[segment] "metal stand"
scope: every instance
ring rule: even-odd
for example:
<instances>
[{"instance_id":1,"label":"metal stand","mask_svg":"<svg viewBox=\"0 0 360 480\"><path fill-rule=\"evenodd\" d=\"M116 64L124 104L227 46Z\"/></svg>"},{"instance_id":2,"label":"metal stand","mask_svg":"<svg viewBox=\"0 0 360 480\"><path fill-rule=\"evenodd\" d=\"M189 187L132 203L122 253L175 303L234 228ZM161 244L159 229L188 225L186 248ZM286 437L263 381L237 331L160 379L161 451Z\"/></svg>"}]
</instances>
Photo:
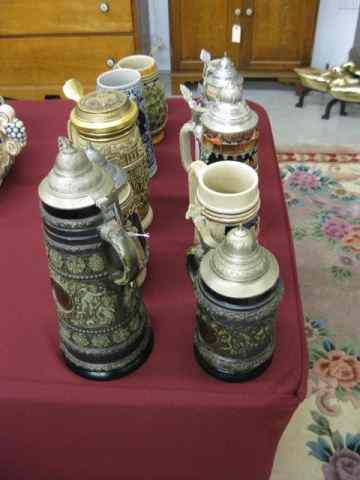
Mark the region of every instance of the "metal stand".
<instances>
[{"instance_id":1,"label":"metal stand","mask_svg":"<svg viewBox=\"0 0 360 480\"><path fill-rule=\"evenodd\" d=\"M343 116L347 116L346 107L346 102L338 100L339 99L333 99L329 101L326 107L324 115L323 114L322 119L328 120L330 117L331 111L334 105L338 103L340 103L340 115Z\"/></svg>"},{"instance_id":2,"label":"metal stand","mask_svg":"<svg viewBox=\"0 0 360 480\"><path fill-rule=\"evenodd\" d=\"M302 108L304 104L304 100L305 98L311 90L310 88L304 88L301 94L298 102L295 106L299 108Z\"/></svg>"}]
</instances>

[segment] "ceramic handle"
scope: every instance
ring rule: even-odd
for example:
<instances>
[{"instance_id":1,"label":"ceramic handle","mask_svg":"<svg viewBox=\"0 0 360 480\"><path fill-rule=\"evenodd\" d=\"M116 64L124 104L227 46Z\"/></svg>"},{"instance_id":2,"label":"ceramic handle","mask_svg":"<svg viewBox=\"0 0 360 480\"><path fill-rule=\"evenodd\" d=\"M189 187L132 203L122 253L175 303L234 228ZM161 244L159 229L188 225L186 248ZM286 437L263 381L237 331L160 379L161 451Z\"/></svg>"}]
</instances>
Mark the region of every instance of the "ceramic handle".
<instances>
[{"instance_id":1,"label":"ceramic handle","mask_svg":"<svg viewBox=\"0 0 360 480\"><path fill-rule=\"evenodd\" d=\"M196 204L196 193L198 186L199 181L202 171L207 168L206 164L198 159L197 161L193 162L189 165L188 174L189 196L189 201L190 205Z\"/></svg>"},{"instance_id":2,"label":"ceramic handle","mask_svg":"<svg viewBox=\"0 0 360 480\"><path fill-rule=\"evenodd\" d=\"M188 172L193 161L191 147L191 137L195 135L194 129L195 125L191 122L186 122L183 126L180 131L180 137L179 135L180 143L180 148L181 160L183 167L187 173Z\"/></svg>"},{"instance_id":3,"label":"ceramic handle","mask_svg":"<svg viewBox=\"0 0 360 480\"><path fill-rule=\"evenodd\" d=\"M138 251L133 241L129 236L121 224L114 220L110 220L101 226L99 230L101 238L112 246L119 258L123 266L121 276L117 273L113 275L114 282L118 285L125 285L133 281L139 273L141 267L138 256Z\"/></svg>"}]
</instances>

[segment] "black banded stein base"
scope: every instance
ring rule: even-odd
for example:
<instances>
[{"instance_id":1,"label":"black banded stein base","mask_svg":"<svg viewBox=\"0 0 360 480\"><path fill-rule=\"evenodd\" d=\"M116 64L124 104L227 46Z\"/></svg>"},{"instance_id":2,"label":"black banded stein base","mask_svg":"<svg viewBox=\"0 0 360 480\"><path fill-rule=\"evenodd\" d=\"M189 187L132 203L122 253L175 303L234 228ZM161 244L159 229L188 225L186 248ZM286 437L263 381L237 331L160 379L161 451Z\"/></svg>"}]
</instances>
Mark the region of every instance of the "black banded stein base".
<instances>
[{"instance_id":1,"label":"black banded stein base","mask_svg":"<svg viewBox=\"0 0 360 480\"><path fill-rule=\"evenodd\" d=\"M252 370L248 371L232 373L221 370L216 368L208 363L201 355L195 344L194 347L194 354L197 362L202 369L208 374L219 380L231 383L239 383L251 380L261 375L270 365L272 361L272 356L262 364L258 366Z\"/></svg>"},{"instance_id":2,"label":"black banded stein base","mask_svg":"<svg viewBox=\"0 0 360 480\"><path fill-rule=\"evenodd\" d=\"M144 337L137 349L125 357L115 362L107 364L93 364L81 362L68 352L63 344L61 345L62 355L65 363L69 369L78 375L91 380L105 381L123 377L138 369L147 359L152 351L154 342L152 327L150 325L147 329Z\"/></svg>"}]
</instances>

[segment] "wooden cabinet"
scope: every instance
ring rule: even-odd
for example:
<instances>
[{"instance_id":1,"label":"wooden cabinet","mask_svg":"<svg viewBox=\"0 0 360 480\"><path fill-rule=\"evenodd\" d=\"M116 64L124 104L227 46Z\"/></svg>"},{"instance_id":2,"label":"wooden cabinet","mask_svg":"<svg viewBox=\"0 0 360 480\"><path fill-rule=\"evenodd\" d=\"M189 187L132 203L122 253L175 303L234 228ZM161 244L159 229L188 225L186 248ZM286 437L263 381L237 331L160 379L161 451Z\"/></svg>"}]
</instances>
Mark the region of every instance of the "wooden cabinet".
<instances>
[{"instance_id":1,"label":"wooden cabinet","mask_svg":"<svg viewBox=\"0 0 360 480\"><path fill-rule=\"evenodd\" d=\"M38 0L34 3L27 0L1 0L0 40L0 56L2 63L0 79L0 95L20 99L41 99L48 95L59 95L65 80L75 77L82 81L86 90L94 89L97 75L111 67L112 63L124 56L137 52L148 53L150 46L148 22L148 9L147 0L108 0L104 2L93 0Z\"/></svg>"},{"instance_id":2,"label":"wooden cabinet","mask_svg":"<svg viewBox=\"0 0 360 480\"><path fill-rule=\"evenodd\" d=\"M174 91L178 89L178 84L184 81L199 79L203 66L199 59L201 48L209 50L213 57L221 57L225 50L246 77L276 78L288 80L296 78L293 69L300 66L305 66L310 64L319 0L196 0L170 0L170 24L172 55L172 82ZM241 44L231 42L231 32L234 24L241 25Z\"/></svg>"}]
</instances>

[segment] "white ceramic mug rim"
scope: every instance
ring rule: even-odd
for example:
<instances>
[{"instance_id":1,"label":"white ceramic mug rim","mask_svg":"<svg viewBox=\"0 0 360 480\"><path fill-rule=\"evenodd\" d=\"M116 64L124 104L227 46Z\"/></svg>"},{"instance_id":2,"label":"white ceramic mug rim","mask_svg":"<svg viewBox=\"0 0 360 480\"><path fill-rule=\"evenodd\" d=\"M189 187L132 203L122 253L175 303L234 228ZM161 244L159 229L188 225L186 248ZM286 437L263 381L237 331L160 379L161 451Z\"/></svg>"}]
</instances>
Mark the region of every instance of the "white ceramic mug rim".
<instances>
[{"instance_id":1,"label":"white ceramic mug rim","mask_svg":"<svg viewBox=\"0 0 360 480\"><path fill-rule=\"evenodd\" d=\"M199 183L203 189L209 193L217 195L224 198L232 198L245 195L257 189L258 185L258 175L253 168L245 164L239 163L230 160L228 161L223 161L217 162L211 165L207 166L207 169L201 170L199 178ZM208 169L215 169L221 166L229 166L234 167L238 170L240 165L242 170L245 167L248 167L244 169L252 176L254 181L252 187L251 185L248 189L233 193L225 193L219 192L206 186L203 180L203 176L208 172Z\"/></svg>"},{"instance_id":2,"label":"white ceramic mug rim","mask_svg":"<svg viewBox=\"0 0 360 480\"><path fill-rule=\"evenodd\" d=\"M118 66L119 64L121 68L127 68L137 70L141 70L146 69L154 65L155 63L155 59L148 55L136 54L134 55L130 55L123 58L118 62ZM129 65L123 66L120 65L123 64L129 61L137 61L135 60L141 61L144 63L143 64L130 67Z\"/></svg>"},{"instance_id":3,"label":"white ceramic mug rim","mask_svg":"<svg viewBox=\"0 0 360 480\"><path fill-rule=\"evenodd\" d=\"M120 67L122 68L118 68L104 72L98 76L97 81L98 86L103 89L112 90L126 90L132 87L141 81L141 77L140 73L136 70L129 68L124 68ZM127 83L112 85L107 85L103 83L103 77L110 77L118 72L122 72L120 71L125 71L126 73L131 75L136 76L136 79Z\"/></svg>"}]
</instances>

